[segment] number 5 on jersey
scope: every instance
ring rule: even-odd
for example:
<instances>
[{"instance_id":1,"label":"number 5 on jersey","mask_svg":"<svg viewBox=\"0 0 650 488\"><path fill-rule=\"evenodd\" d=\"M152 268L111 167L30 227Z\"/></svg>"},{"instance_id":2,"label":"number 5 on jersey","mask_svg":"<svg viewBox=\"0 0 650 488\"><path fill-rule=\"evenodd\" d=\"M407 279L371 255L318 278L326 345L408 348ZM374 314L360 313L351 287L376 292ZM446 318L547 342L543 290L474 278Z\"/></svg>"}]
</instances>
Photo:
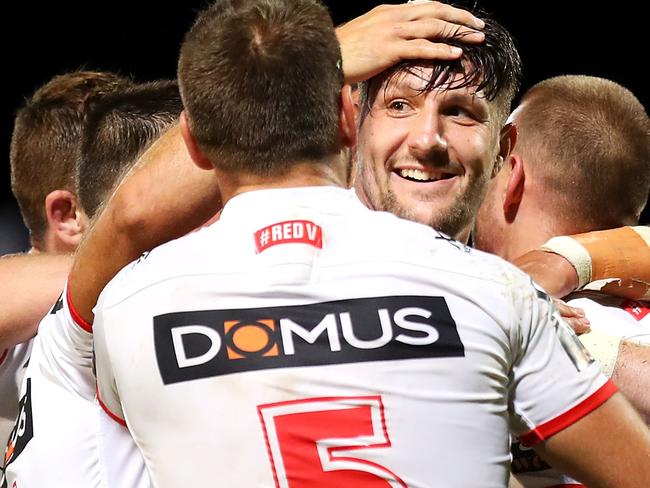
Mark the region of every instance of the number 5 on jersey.
<instances>
[{"instance_id":1,"label":"number 5 on jersey","mask_svg":"<svg viewBox=\"0 0 650 488\"><path fill-rule=\"evenodd\" d=\"M318 398L260 405L258 409L264 432L275 481L278 488L323 488L337 486L346 486L358 488L407 488L406 484L394 473L385 467L362 458L351 456L356 451L374 449L389 449L391 444L386 427L383 404L380 396L340 397Z\"/></svg>"}]
</instances>

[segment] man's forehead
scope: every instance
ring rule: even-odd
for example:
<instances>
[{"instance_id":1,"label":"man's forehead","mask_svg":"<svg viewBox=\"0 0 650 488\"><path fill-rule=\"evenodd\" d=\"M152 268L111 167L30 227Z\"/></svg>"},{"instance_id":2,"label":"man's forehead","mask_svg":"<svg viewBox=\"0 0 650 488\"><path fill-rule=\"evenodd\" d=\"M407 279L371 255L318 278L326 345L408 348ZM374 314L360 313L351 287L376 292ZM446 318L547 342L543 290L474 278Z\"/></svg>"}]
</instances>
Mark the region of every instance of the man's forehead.
<instances>
[{"instance_id":1,"label":"man's forehead","mask_svg":"<svg viewBox=\"0 0 650 488\"><path fill-rule=\"evenodd\" d=\"M384 73L376 86L381 90L388 92L395 90L411 90L416 92L420 92L432 90L443 92L454 92L485 98L482 91L477 92L478 83L468 85L464 82L467 74L449 69L436 70L434 66L429 64L427 65L408 65L402 68ZM468 68L464 67L466 73Z\"/></svg>"}]
</instances>

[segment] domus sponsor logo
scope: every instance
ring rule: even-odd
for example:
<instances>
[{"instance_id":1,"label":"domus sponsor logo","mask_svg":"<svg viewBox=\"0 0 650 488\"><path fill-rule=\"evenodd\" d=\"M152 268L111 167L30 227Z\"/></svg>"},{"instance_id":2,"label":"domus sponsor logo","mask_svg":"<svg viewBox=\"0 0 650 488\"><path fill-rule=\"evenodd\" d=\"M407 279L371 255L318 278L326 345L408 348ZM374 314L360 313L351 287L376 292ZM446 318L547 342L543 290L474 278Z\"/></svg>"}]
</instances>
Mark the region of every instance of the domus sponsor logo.
<instances>
[{"instance_id":1,"label":"domus sponsor logo","mask_svg":"<svg viewBox=\"0 0 650 488\"><path fill-rule=\"evenodd\" d=\"M276 368L364 362L370 361L464 356L464 348L444 298L420 296L392 296L345 300L298 306L229 310L213 310L173 313L154 317L154 339L157 361L162 379L165 384L241 372Z\"/></svg>"}]
</instances>

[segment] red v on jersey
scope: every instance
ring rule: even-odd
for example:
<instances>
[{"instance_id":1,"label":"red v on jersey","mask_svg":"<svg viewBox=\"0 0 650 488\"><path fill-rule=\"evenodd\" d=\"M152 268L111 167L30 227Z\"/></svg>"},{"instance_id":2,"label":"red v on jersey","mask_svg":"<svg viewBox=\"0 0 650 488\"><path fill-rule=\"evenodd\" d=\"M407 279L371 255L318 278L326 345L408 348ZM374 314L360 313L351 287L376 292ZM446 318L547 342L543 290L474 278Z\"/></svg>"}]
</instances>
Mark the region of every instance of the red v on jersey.
<instances>
[{"instance_id":1,"label":"red v on jersey","mask_svg":"<svg viewBox=\"0 0 650 488\"><path fill-rule=\"evenodd\" d=\"M322 249L322 228L318 225L310 221L304 220L291 220L277 223L263 228L254 233L256 249L258 254L271 247L279 244L298 243L307 244L317 248Z\"/></svg>"}]
</instances>

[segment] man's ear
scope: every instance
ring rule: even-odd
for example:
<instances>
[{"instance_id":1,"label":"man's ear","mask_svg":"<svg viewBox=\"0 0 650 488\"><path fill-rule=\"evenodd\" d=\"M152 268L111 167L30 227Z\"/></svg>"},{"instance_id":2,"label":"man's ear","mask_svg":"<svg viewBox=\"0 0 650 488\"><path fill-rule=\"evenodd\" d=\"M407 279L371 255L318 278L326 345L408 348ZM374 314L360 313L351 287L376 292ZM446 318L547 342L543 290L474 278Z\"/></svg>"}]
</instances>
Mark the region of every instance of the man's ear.
<instances>
[{"instance_id":1,"label":"man's ear","mask_svg":"<svg viewBox=\"0 0 650 488\"><path fill-rule=\"evenodd\" d=\"M72 192L65 190L56 190L49 193L45 199L45 209L48 226L48 231L49 237L46 237L48 250L56 252L71 252L77 247L81 240L83 234L88 226L88 218L80 206L76 197Z\"/></svg>"},{"instance_id":2,"label":"man's ear","mask_svg":"<svg viewBox=\"0 0 650 488\"><path fill-rule=\"evenodd\" d=\"M350 85L345 85L341 92L340 99L339 122L339 137L343 145L347 147L353 147L356 143L356 133L355 112L353 98Z\"/></svg>"},{"instance_id":3,"label":"man's ear","mask_svg":"<svg viewBox=\"0 0 650 488\"><path fill-rule=\"evenodd\" d=\"M523 158L517 154L511 154L508 158L507 164L510 168L508 181L506 187L503 203L503 210L506 221L509 223L513 222L516 216L524 195L525 181L525 170Z\"/></svg>"},{"instance_id":4,"label":"man's ear","mask_svg":"<svg viewBox=\"0 0 650 488\"><path fill-rule=\"evenodd\" d=\"M360 110L361 96L361 91L358 84L355 84L351 89L351 94L353 103L355 122L358 127L360 114L361 108Z\"/></svg>"},{"instance_id":5,"label":"man's ear","mask_svg":"<svg viewBox=\"0 0 650 488\"><path fill-rule=\"evenodd\" d=\"M507 161L509 156L512 152L514 150L517 138L517 127L512 123L507 123L501 130L499 144L499 153L497 157L497 161L493 168L492 177L496 176L500 170L504 162Z\"/></svg>"},{"instance_id":6,"label":"man's ear","mask_svg":"<svg viewBox=\"0 0 650 488\"><path fill-rule=\"evenodd\" d=\"M189 120L186 112L182 111L180 118L180 128L183 139L189 154L194 163L200 168L206 170L210 170L214 169L214 166L201 150L191 133L189 124Z\"/></svg>"}]
</instances>

